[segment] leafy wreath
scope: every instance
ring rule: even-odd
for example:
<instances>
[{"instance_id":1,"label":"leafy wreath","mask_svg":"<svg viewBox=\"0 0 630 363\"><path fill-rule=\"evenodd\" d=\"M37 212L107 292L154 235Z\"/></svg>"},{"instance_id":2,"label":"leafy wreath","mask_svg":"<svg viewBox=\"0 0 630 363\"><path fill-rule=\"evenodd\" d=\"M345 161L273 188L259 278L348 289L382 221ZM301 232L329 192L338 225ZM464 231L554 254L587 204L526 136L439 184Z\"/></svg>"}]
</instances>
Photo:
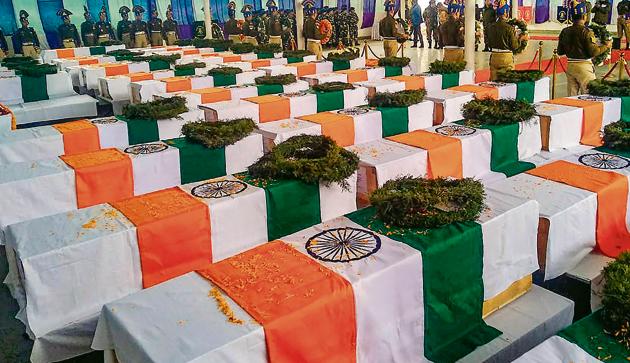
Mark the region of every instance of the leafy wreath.
<instances>
[{"instance_id":1,"label":"leafy wreath","mask_svg":"<svg viewBox=\"0 0 630 363\"><path fill-rule=\"evenodd\" d=\"M483 210L485 193L482 183L471 178L459 179L447 179L443 178L429 179L406 176L388 181L380 188L370 194L370 202L375 207L378 218L388 224L405 228L435 228L456 222L470 221L477 219Z\"/></svg>"},{"instance_id":2,"label":"leafy wreath","mask_svg":"<svg viewBox=\"0 0 630 363\"><path fill-rule=\"evenodd\" d=\"M18 73L24 76L33 77L39 77L44 76L48 74L55 74L59 71L55 65L47 64L32 64L28 63L20 65L15 68Z\"/></svg>"},{"instance_id":3,"label":"leafy wreath","mask_svg":"<svg viewBox=\"0 0 630 363\"><path fill-rule=\"evenodd\" d=\"M140 51L133 51L126 49L120 49L112 51L106 53L106 55L115 57L116 61L130 60L134 58L135 57L142 56L144 53Z\"/></svg>"},{"instance_id":4,"label":"leafy wreath","mask_svg":"<svg viewBox=\"0 0 630 363\"><path fill-rule=\"evenodd\" d=\"M348 61L353 60L359 58L360 54L359 55L359 50L345 49L344 51L340 52L332 52L328 54L327 59L329 61Z\"/></svg>"},{"instance_id":5,"label":"leafy wreath","mask_svg":"<svg viewBox=\"0 0 630 363\"><path fill-rule=\"evenodd\" d=\"M630 151L630 123L622 120L606 125L604 129L603 140L605 146L612 149L624 151Z\"/></svg>"},{"instance_id":6,"label":"leafy wreath","mask_svg":"<svg viewBox=\"0 0 630 363\"><path fill-rule=\"evenodd\" d=\"M388 92L377 92L369 102L370 107L407 107L422 102L426 94L425 89L419 89L417 90L405 90L392 93Z\"/></svg>"},{"instance_id":7,"label":"leafy wreath","mask_svg":"<svg viewBox=\"0 0 630 363\"><path fill-rule=\"evenodd\" d=\"M8 58L4 58L1 62L1 65L6 67L10 69L17 69L18 67L30 65L37 65L39 64L38 60L34 59L30 57L6 57Z\"/></svg>"},{"instance_id":8,"label":"leafy wreath","mask_svg":"<svg viewBox=\"0 0 630 363\"><path fill-rule=\"evenodd\" d=\"M331 82L321 83L313 86L312 89L317 92L330 92L346 90L352 89L356 88L351 84L343 82L335 81Z\"/></svg>"},{"instance_id":9,"label":"leafy wreath","mask_svg":"<svg viewBox=\"0 0 630 363\"><path fill-rule=\"evenodd\" d=\"M516 83L523 82L536 81L540 80L544 76L544 72L537 70L504 70L498 72L497 77L497 82Z\"/></svg>"},{"instance_id":10,"label":"leafy wreath","mask_svg":"<svg viewBox=\"0 0 630 363\"><path fill-rule=\"evenodd\" d=\"M175 41L175 44L179 46L190 46L193 44L193 40L191 39L179 39Z\"/></svg>"},{"instance_id":11,"label":"leafy wreath","mask_svg":"<svg viewBox=\"0 0 630 363\"><path fill-rule=\"evenodd\" d=\"M429 73L436 74L441 74L458 73L465 70L466 65L466 61L456 62L452 62L446 61L436 60L429 65Z\"/></svg>"},{"instance_id":12,"label":"leafy wreath","mask_svg":"<svg viewBox=\"0 0 630 363\"><path fill-rule=\"evenodd\" d=\"M613 97L626 97L630 96L630 79L625 79L623 80L595 80L591 81L588 85L588 93L592 95L598 96Z\"/></svg>"},{"instance_id":13,"label":"leafy wreath","mask_svg":"<svg viewBox=\"0 0 630 363\"><path fill-rule=\"evenodd\" d=\"M601 45L612 39L610 32L607 30L606 26L599 25L592 22L588 26L593 32L595 36ZM594 65L598 65L604 62L610 54L611 52L610 48L607 48L603 53L597 56L592 58L592 62Z\"/></svg>"},{"instance_id":14,"label":"leafy wreath","mask_svg":"<svg viewBox=\"0 0 630 363\"><path fill-rule=\"evenodd\" d=\"M239 74L243 72L241 68L235 67L224 66L220 66L209 70L207 74L212 76L217 75L234 75Z\"/></svg>"},{"instance_id":15,"label":"leafy wreath","mask_svg":"<svg viewBox=\"0 0 630 363\"><path fill-rule=\"evenodd\" d=\"M305 50L285 50L283 53L283 57L286 58L302 58L308 56L314 55L311 51Z\"/></svg>"},{"instance_id":16,"label":"leafy wreath","mask_svg":"<svg viewBox=\"0 0 630 363\"><path fill-rule=\"evenodd\" d=\"M263 76L255 78L255 84L276 85L286 85L291 84L296 82L298 80L294 74L280 74L282 75L268 76Z\"/></svg>"},{"instance_id":17,"label":"leafy wreath","mask_svg":"<svg viewBox=\"0 0 630 363\"><path fill-rule=\"evenodd\" d=\"M478 100L473 100L465 104L462 109L462 113L467 125L473 126L482 124L491 125L503 125L529 121L537 114L536 109L533 105L524 100L504 99L500 100L496 100L489 98Z\"/></svg>"},{"instance_id":18,"label":"leafy wreath","mask_svg":"<svg viewBox=\"0 0 630 363\"><path fill-rule=\"evenodd\" d=\"M182 64L177 65L174 67L176 71L177 70L187 70L199 68L205 68L206 66L206 64L202 62L193 61L193 62Z\"/></svg>"},{"instance_id":19,"label":"leafy wreath","mask_svg":"<svg viewBox=\"0 0 630 363\"><path fill-rule=\"evenodd\" d=\"M278 53L282 51L282 47L280 44L272 43L269 43L265 44L260 44L256 47L255 47L254 51L256 54L263 53L272 53L270 54Z\"/></svg>"},{"instance_id":20,"label":"leafy wreath","mask_svg":"<svg viewBox=\"0 0 630 363\"><path fill-rule=\"evenodd\" d=\"M256 127L255 122L250 118L242 118L227 121L213 122L198 121L186 123L182 128L182 134L188 139L193 142L201 144L209 148L214 149L233 144L250 134Z\"/></svg>"},{"instance_id":21,"label":"leafy wreath","mask_svg":"<svg viewBox=\"0 0 630 363\"><path fill-rule=\"evenodd\" d=\"M149 120L160 120L178 117L180 114L188 111L185 98L177 96L177 97L164 98L145 103L126 105L123 110L123 116L128 119Z\"/></svg>"},{"instance_id":22,"label":"leafy wreath","mask_svg":"<svg viewBox=\"0 0 630 363\"><path fill-rule=\"evenodd\" d=\"M528 27L524 20L512 18L507 21L507 25L508 24L517 28L518 28L521 34L524 34L528 32ZM526 49L528 42L529 41L522 41L517 49L515 49L512 53L516 55L521 53Z\"/></svg>"},{"instance_id":23,"label":"leafy wreath","mask_svg":"<svg viewBox=\"0 0 630 363\"><path fill-rule=\"evenodd\" d=\"M177 60L181 58L181 54L176 53L167 55L157 54L147 55L133 56L130 60L136 62L140 62L144 61L146 62L157 61L161 61L166 62L170 64L174 64Z\"/></svg>"},{"instance_id":24,"label":"leafy wreath","mask_svg":"<svg viewBox=\"0 0 630 363\"><path fill-rule=\"evenodd\" d=\"M230 45L230 51L231 49L234 54L241 54L250 53L254 51L255 47L253 44L249 43L234 43Z\"/></svg>"},{"instance_id":25,"label":"leafy wreath","mask_svg":"<svg viewBox=\"0 0 630 363\"><path fill-rule=\"evenodd\" d=\"M103 46L111 46L120 45L124 44L121 41L117 40L108 40L103 42L102 42L98 45Z\"/></svg>"},{"instance_id":26,"label":"leafy wreath","mask_svg":"<svg viewBox=\"0 0 630 363\"><path fill-rule=\"evenodd\" d=\"M336 183L346 190L350 187L346 179L355 173L358 168L359 158L356 154L337 145L330 137L318 135L298 135L290 138L274 147L270 153L266 154L247 169L254 178L271 179L298 179L307 183L323 183L328 186L332 183Z\"/></svg>"},{"instance_id":27,"label":"leafy wreath","mask_svg":"<svg viewBox=\"0 0 630 363\"><path fill-rule=\"evenodd\" d=\"M617 259L606 266L603 270L603 279L605 282L602 292L603 318L603 322L607 332L626 348L630 349L630 252L627 251L620 254Z\"/></svg>"},{"instance_id":28,"label":"leafy wreath","mask_svg":"<svg viewBox=\"0 0 630 363\"><path fill-rule=\"evenodd\" d=\"M410 58L404 57L383 57L378 60L378 65L382 67L386 66L397 67L403 67L407 66L410 62Z\"/></svg>"}]
</instances>

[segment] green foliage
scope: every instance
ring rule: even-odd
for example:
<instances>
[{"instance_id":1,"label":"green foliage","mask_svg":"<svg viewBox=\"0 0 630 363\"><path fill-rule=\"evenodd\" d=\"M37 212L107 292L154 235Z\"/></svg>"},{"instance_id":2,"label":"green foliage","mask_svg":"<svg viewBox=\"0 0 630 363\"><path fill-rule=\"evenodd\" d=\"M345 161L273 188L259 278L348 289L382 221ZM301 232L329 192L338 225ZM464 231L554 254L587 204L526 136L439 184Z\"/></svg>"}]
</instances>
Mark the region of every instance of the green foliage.
<instances>
[{"instance_id":1,"label":"green foliage","mask_svg":"<svg viewBox=\"0 0 630 363\"><path fill-rule=\"evenodd\" d=\"M252 53L255 48L254 44L248 43L235 43L230 45L230 51L231 49L234 54L239 54Z\"/></svg>"},{"instance_id":2,"label":"green foliage","mask_svg":"<svg viewBox=\"0 0 630 363\"><path fill-rule=\"evenodd\" d=\"M524 100L518 100L508 99L496 100L487 98L480 100L473 100L465 104L462 112L467 124L473 126L476 124L494 125L509 124L528 121L537 114L533 105Z\"/></svg>"},{"instance_id":3,"label":"green foliage","mask_svg":"<svg viewBox=\"0 0 630 363\"><path fill-rule=\"evenodd\" d=\"M407 66L410 62L410 58L404 57L384 57L379 59L378 64L378 65L383 67L386 66L399 67L403 67Z\"/></svg>"},{"instance_id":4,"label":"green foliage","mask_svg":"<svg viewBox=\"0 0 630 363\"><path fill-rule=\"evenodd\" d=\"M157 54L134 56L130 59L135 62L139 62L146 61L144 62L157 61L161 61L166 62L170 64L174 64L177 60L181 58L181 54L176 53L172 54L166 55L158 54Z\"/></svg>"},{"instance_id":5,"label":"green foliage","mask_svg":"<svg viewBox=\"0 0 630 363\"><path fill-rule=\"evenodd\" d=\"M391 225L407 228L435 228L456 222L470 221L478 218L484 206L485 193L482 183L471 178L459 179L446 179L442 178L434 179L417 178L408 176L388 181L380 188L371 193L370 202L376 209L378 218Z\"/></svg>"},{"instance_id":6,"label":"green foliage","mask_svg":"<svg viewBox=\"0 0 630 363\"><path fill-rule=\"evenodd\" d=\"M314 183L321 182L327 185L336 183L346 189L350 187L346 179L356 172L358 168L359 158L356 154L339 146L330 138L326 136L304 135L298 135L290 138L274 147L271 152L265 155L254 164L249 167L249 172L254 178L271 179L298 179L307 183Z\"/></svg>"},{"instance_id":7,"label":"green foliage","mask_svg":"<svg viewBox=\"0 0 630 363\"><path fill-rule=\"evenodd\" d=\"M630 96L630 79L626 79L622 80L616 80L612 81L606 80L595 80L591 81L588 85L588 93L592 95L598 96L613 97L625 97Z\"/></svg>"},{"instance_id":8,"label":"green foliage","mask_svg":"<svg viewBox=\"0 0 630 363\"><path fill-rule=\"evenodd\" d=\"M193 44L193 40L191 39L180 39L176 40L175 44L179 46L190 46Z\"/></svg>"},{"instance_id":9,"label":"green foliage","mask_svg":"<svg viewBox=\"0 0 630 363\"><path fill-rule=\"evenodd\" d=\"M255 78L255 84L281 85L286 85L297 82L296 76L293 74L280 74L282 75L268 76L263 76Z\"/></svg>"},{"instance_id":10,"label":"green foliage","mask_svg":"<svg viewBox=\"0 0 630 363\"><path fill-rule=\"evenodd\" d=\"M452 62L436 60L430 64L429 69L429 73L435 74L439 74L458 73L464 70L466 66L466 61L458 62Z\"/></svg>"},{"instance_id":11,"label":"green foliage","mask_svg":"<svg viewBox=\"0 0 630 363\"><path fill-rule=\"evenodd\" d=\"M180 115L180 114L188 111L185 98L181 97L171 97L169 98L165 98L145 103L135 104L130 104L124 107L123 112L123 116L128 119L149 120L158 120L174 118Z\"/></svg>"},{"instance_id":12,"label":"green foliage","mask_svg":"<svg viewBox=\"0 0 630 363\"><path fill-rule=\"evenodd\" d=\"M604 129L603 141L605 146L612 149L623 151L630 151L630 122L626 122L622 120L606 125Z\"/></svg>"},{"instance_id":13,"label":"green foliage","mask_svg":"<svg viewBox=\"0 0 630 363\"><path fill-rule=\"evenodd\" d=\"M524 21L520 19L516 19L512 18L507 21L508 24L516 27L520 30L521 34L527 33L528 31L527 25ZM526 49L528 41L523 41L517 49L513 51L513 54L520 54Z\"/></svg>"},{"instance_id":14,"label":"green foliage","mask_svg":"<svg viewBox=\"0 0 630 363\"><path fill-rule=\"evenodd\" d=\"M278 53L282 51L282 47L280 44L272 43L269 43L265 44L260 44L256 47L255 52L256 53Z\"/></svg>"},{"instance_id":15,"label":"green foliage","mask_svg":"<svg viewBox=\"0 0 630 363\"><path fill-rule=\"evenodd\" d=\"M350 49L348 48L341 52L336 52L332 53L332 52L328 54L327 59L329 61L346 61L353 60L360 57L358 48L357 50Z\"/></svg>"},{"instance_id":16,"label":"green foliage","mask_svg":"<svg viewBox=\"0 0 630 363\"><path fill-rule=\"evenodd\" d=\"M135 57L141 56L145 53L133 51L126 49L118 49L120 50L116 50L105 53L109 56L112 56L116 58L117 61L130 60L131 60Z\"/></svg>"},{"instance_id":17,"label":"green foliage","mask_svg":"<svg viewBox=\"0 0 630 363\"><path fill-rule=\"evenodd\" d=\"M497 75L497 82L516 83L530 81L535 81L539 80L544 76L544 72L537 70L506 70L502 71L499 71Z\"/></svg>"},{"instance_id":18,"label":"green foliage","mask_svg":"<svg viewBox=\"0 0 630 363\"><path fill-rule=\"evenodd\" d=\"M45 76L47 74L56 74L58 70L55 65L47 64L25 64L17 66L16 70L18 73L24 76L37 77Z\"/></svg>"},{"instance_id":19,"label":"green foliage","mask_svg":"<svg viewBox=\"0 0 630 363\"><path fill-rule=\"evenodd\" d=\"M302 58L306 56L314 55L313 53L307 50L285 50L283 53L283 57L286 58Z\"/></svg>"},{"instance_id":20,"label":"green foliage","mask_svg":"<svg viewBox=\"0 0 630 363\"><path fill-rule=\"evenodd\" d=\"M242 139L251 133L256 127L255 122L250 118L242 118L227 121L213 122L198 121L185 124L182 128L182 134L188 139L193 142L202 144L208 148L214 149L231 145Z\"/></svg>"},{"instance_id":21,"label":"green foliage","mask_svg":"<svg viewBox=\"0 0 630 363\"><path fill-rule=\"evenodd\" d=\"M425 89L419 89L417 90L405 90L392 93L386 92L377 92L369 102L370 107L407 107L422 102L426 94Z\"/></svg>"},{"instance_id":22,"label":"green foliage","mask_svg":"<svg viewBox=\"0 0 630 363\"><path fill-rule=\"evenodd\" d=\"M242 73L242 70L237 67L221 66L209 70L207 74L212 76L216 75L234 75Z\"/></svg>"},{"instance_id":23,"label":"green foliage","mask_svg":"<svg viewBox=\"0 0 630 363\"><path fill-rule=\"evenodd\" d=\"M355 87L351 84L343 82L333 81L335 82L331 82L321 83L316 85L312 87L313 90L317 92L329 92L345 90L350 89L354 89Z\"/></svg>"},{"instance_id":24,"label":"green foliage","mask_svg":"<svg viewBox=\"0 0 630 363\"><path fill-rule=\"evenodd\" d=\"M230 45L232 44L232 40L214 39L196 39L198 38L192 40L192 45L196 48L216 48L217 51L229 49Z\"/></svg>"},{"instance_id":25,"label":"green foliage","mask_svg":"<svg viewBox=\"0 0 630 363\"><path fill-rule=\"evenodd\" d=\"M102 42L98 45L103 46L108 46L119 45L124 44L121 41L117 40L109 40L107 41Z\"/></svg>"},{"instance_id":26,"label":"green foliage","mask_svg":"<svg viewBox=\"0 0 630 363\"><path fill-rule=\"evenodd\" d=\"M611 334L617 341L625 346L630 352L630 250L620 254L617 259L606 266L603 270L603 274L604 286L602 291L603 319L604 326L609 334Z\"/></svg>"},{"instance_id":27,"label":"green foliage","mask_svg":"<svg viewBox=\"0 0 630 363\"><path fill-rule=\"evenodd\" d=\"M606 26L599 25L592 22L589 24L589 28L593 31L594 35L598 40L602 44L612 39L611 35ZM597 56L592 58L592 62L594 65L598 65L604 62L610 53L612 51L608 47L603 53Z\"/></svg>"},{"instance_id":28,"label":"green foliage","mask_svg":"<svg viewBox=\"0 0 630 363\"><path fill-rule=\"evenodd\" d=\"M200 68L205 68L206 66L206 64L202 62L192 61L194 62L184 64L180 64L175 66L175 70L184 70Z\"/></svg>"},{"instance_id":29,"label":"green foliage","mask_svg":"<svg viewBox=\"0 0 630 363\"><path fill-rule=\"evenodd\" d=\"M10 69L15 69L19 67L19 66L28 65L35 65L39 64L39 61L30 57L15 56L13 57L9 57L5 58L1 61L1 65L6 67Z\"/></svg>"}]
</instances>

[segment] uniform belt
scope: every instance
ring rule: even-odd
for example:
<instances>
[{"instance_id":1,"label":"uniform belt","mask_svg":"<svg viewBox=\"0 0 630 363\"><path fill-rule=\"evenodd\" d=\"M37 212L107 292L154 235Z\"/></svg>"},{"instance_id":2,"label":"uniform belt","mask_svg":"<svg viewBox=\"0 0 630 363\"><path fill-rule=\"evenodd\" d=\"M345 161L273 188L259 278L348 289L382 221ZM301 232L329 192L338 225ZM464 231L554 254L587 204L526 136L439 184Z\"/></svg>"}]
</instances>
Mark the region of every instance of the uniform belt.
<instances>
[{"instance_id":1,"label":"uniform belt","mask_svg":"<svg viewBox=\"0 0 630 363\"><path fill-rule=\"evenodd\" d=\"M512 53L512 51L511 50L499 49L492 48L491 51L494 53Z\"/></svg>"},{"instance_id":2,"label":"uniform belt","mask_svg":"<svg viewBox=\"0 0 630 363\"><path fill-rule=\"evenodd\" d=\"M312 39L307 39L307 42L311 42L318 43L322 42L320 40Z\"/></svg>"},{"instance_id":3,"label":"uniform belt","mask_svg":"<svg viewBox=\"0 0 630 363\"><path fill-rule=\"evenodd\" d=\"M101 34L97 36L100 38L103 37L109 37L109 35L107 34Z\"/></svg>"},{"instance_id":4,"label":"uniform belt","mask_svg":"<svg viewBox=\"0 0 630 363\"><path fill-rule=\"evenodd\" d=\"M581 59L567 58L568 60L568 62L576 62L574 63L583 62L591 62L591 61L590 57L589 59Z\"/></svg>"},{"instance_id":5,"label":"uniform belt","mask_svg":"<svg viewBox=\"0 0 630 363\"><path fill-rule=\"evenodd\" d=\"M163 31L157 30L152 30L151 33L160 33Z\"/></svg>"},{"instance_id":6,"label":"uniform belt","mask_svg":"<svg viewBox=\"0 0 630 363\"><path fill-rule=\"evenodd\" d=\"M135 35L143 35L147 33L144 32L135 32Z\"/></svg>"},{"instance_id":7,"label":"uniform belt","mask_svg":"<svg viewBox=\"0 0 630 363\"><path fill-rule=\"evenodd\" d=\"M270 35L270 38L281 38L281 35Z\"/></svg>"},{"instance_id":8,"label":"uniform belt","mask_svg":"<svg viewBox=\"0 0 630 363\"><path fill-rule=\"evenodd\" d=\"M27 43L22 43L22 46L32 46L35 44L31 42L25 42Z\"/></svg>"},{"instance_id":9,"label":"uniform belt","mask_svg":"<svg viewBox=\"0 0 630 363\"><path fill-rule=\"evenodd\" d=\"M444 46L444 49L452 49L454 50L459 49L463 49L463 47L455 46Z\"/></svg>"},{"instance_id":10,"label":"uniform belt","mask_svg":"<svg viewBox=\"0 0 630 363\"><path fill-rule=\"evenodd\" d=\"M93 37L95 35L92 33L86 33L85 35L86 37L91 36Z\"/></svg>"},{"instance_id":11,"label":"uniform belt","mask_svg":"<svg viewBox=\"0 0 630 363\"><path fill-rule=\"evenodd\" d=\"M397 38L395 37L383 37L383 40L397 40Z\"/></svg>"}]
</instances>

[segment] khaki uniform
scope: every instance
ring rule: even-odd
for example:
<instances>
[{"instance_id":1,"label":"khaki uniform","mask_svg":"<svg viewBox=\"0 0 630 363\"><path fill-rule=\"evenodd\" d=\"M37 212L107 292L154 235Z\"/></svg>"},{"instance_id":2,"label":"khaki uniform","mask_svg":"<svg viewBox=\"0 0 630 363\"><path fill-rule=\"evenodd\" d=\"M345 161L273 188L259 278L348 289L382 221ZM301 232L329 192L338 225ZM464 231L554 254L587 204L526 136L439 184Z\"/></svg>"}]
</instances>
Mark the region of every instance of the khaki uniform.
<instances>
[{"instance_id":1,"label":"khaki uniform","mask_svg":"<svg viewBox=\"0 0 630 363\"><path fill-rule=\"evenodd\" d=\"M385 57L392 57L396 56L398 49L399 44L397 41L397 37L401 35L397 31L396 26L396 22L394 18L388 14L388 15L379 22L379 32L381 37L383 37L383 46L385 54Z\"/></svg>"},{"instance_id":2,"label":"khaki uniform","mask_svg":"<svg viewBox=\"0 0 630 363\"><path fill-rule=\"evenodd\" d=\"M307 49L317 56L317 60L322 59L322 55L321 34L317 28L316 21L309 16L305 21L303 30L305 38L307 39Z\"/></svg>"},{"instance_id":3,"label":"khaki uniform","mask_svg":"<svg viewBox=\"0 0 630 363\"><path fill-rule=\"evenodd\" d=\"M446 22L440 25L440 37L444 50L443 60L450 62L459 62L464 61L464 38L462 29L464 24L458 19L456 20L453 16L449 16Z\"/></svg>"},{"instance_id":4,"label":"khaki uniform","mask_svg":"<svg viewBox=\"0 0 630 363\"><path fill-rule=\"evenodd\" d=\"M282 30L282 26L280 22L279 17L275 16L271 16L268 20L267 26L269 34L269 44L278 44L282 45L282 36L281 38Z\"/></svg>"},{"instance_id":5,"label":"khaki uniform","mask_svg":"<svg viewBox=\"0 0 630 363\"><path fill-rule=\"evenodd\" d=\"M167 19L163 23L163 36L166 42L166 45L175 45L177 40L178 40L178 33L177 28L178 26L176 21Z\"/></svg>"},{"instance_id":6,"label":"khaki uniform","mask_svg":"<svg viewBox=\"0 0 630 363\"><path fill-rule=\"evenodd\" d=\"M133 46L136 48L145 48L149 47L148 37L147 32L147 26L146 22L140 20L135 20L131 26L131 34L133 38Z\"/></svg>"},{"instance_id":7,"label":"khaki uniform","mask_svg":"<svg viewBox=\"0 0 630 363\"><path fill-rule=\"evenodd\" d=\"M17 45L16 54L23 54L23 56L29 56L35 58L39 56L40 45L38 37L35 31L32 27L21 27L15 32L14 36L16 40Z\"/></svg>"},{"instance_id":8,"label":"khaki uniform","mask_svg":"<svg viewBox=\"0 0 630 363\"><path fill-rule=\"evenodd\" d=\"M100 21L96 23L95 28L97 38L98 42L99 45L112 39L114 39L114 33L110 23L108 22Z\"/></svg>"},{"instance_id":9,"label":"khaki uniform","mask_svg":"<svg viewBox=\"0 0 630 363\"><path fill-rule=\"evenodd\" d=\"M122 20L118 22L117 27L117 32L118 38L125 46L128 49L133 47L132 41L131 30L131 21L127 20Z\"/></svg>"},{"instance_id":10,"label":"khaki uniform","mask_svg":"<svg viewBox=\"0 0 630 363\"><path fill-rule=\"evenodd\" d=\"M600 25L605 25L608 23L608 19L611 11L612 11L612 7L608 1L609 0L599 0L592 9L593 17L592 21Z\"/></svg>"},{"instance_id":11,"label":"khaki uniform","mask_svg":"<svg viewBox=\"0 0 630 363\"><path fill-rule=\"evenodd\" d=\"M496 22L489 27L488 44L492 51L489 64L491 72L491 80L496 82L498 72L506 70L510 70L514 69L514 58L513 53L521 44L516 35L514 27L508 24L503 18L499 18Z\"/></svg>"},{"instance_id":12,"label":"khaki uniform","mask_svg":"<svg viewBox=\"0 0 630 363\"><path fill-rule=\"evenodd\" d=\"M58 32L59 36L62 41L64 48L74 48L80 45L80 39L78 31L74 24L67 24L63 23L58 28Z\"/></svg>"},{"instance_id":13,"label":"khaki uniform","mask_svg":"<svg viewBox=\"0 0 630 363\"><path fill-rule=\"evenodd\" d=\"M81 30L81 34L82 42L85 47L96 46L96 34L95 23L90 20L86 20L80 26Z\"/></svg>"},{"instance_id":14,"label":"khaki uniform","mask_svg":"<svg viewBox=\"0 0 630 363\"><path fill-rule=\"evenodd\" d=\"M618 13L617 26L617 37L621 40L625 33L626 43L626 49L630 48L630 0L622 0L617 6Z\"/></svg>"},{"instance_id":15,"label":"khaki uniform","mask_svg":"<svg viewBox=\"0 0 630 363\"><path fill-rule=\"evenodd\" d=\"M255 29L255 25L250 21L245 20L242 27L242 33L245 37L243 41L245 43L249 43L254 45L258 45L258 42L256 37L258 34L256 30Z\"/></svg>"},{"instance_id":16,"label":"khaki uniform","mask_svg":"<svg viewBox=\"0 0 630 363\"><path fill-rule=\"evenodd\" d=\"M586 93L588 83L596 78L594 67L590 59L606 51L607 45L597 45L593 31L582 25L575 24L562 30L559 37L558 48L558 55L566 55L568 59L567 74L568 95L573 96Z\"/></svg>"},{"instance_id":17,"label":"khaki uniform","mask_svg":"<svg viewBox=\"0 0 630 363\"><path fill-rule=\"evenodd\" d=\"M163 29L162 24L162 20L158 18L154 18L149 21L148 26L150 36L151 46L163 46L163 38L162 33Z\"/></svg>"}]
</instances>

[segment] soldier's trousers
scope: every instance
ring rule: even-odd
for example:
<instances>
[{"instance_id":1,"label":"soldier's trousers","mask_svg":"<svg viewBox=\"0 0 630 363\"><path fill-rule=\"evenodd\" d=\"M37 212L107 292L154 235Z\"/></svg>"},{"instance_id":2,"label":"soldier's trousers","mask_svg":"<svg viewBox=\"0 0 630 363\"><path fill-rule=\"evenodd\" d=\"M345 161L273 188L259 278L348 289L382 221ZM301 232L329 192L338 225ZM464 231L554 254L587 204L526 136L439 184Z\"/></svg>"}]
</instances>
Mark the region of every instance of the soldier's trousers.
<instances>
[{"instance_id":1,"label":"soldier's trousers","mask_svg":"<svg viewBox=\"0 0 630 363\"><path fill-rule=\"evenodd\" d=\"M491 81L497 81L497 76L500 71L510 70L514 70L514 55L510 52L492 52L489 63L490 67L491 75Z\"/></svg>"},{"instance_id":2,"label":"soldier's trousers","mask_svg":"<svg viewBox=\"0 0 630 363\"><path fill-rule=\"evenodd\" d=\"M175 45L178 39L177 40L177 35L175 31L170 31L166 32L166 45L171 46L171 45Z\"/></svg>"},{"instance_id":3,"label":"soldier's trousers","mask_svg":"<svg viewBox=\"0 0 630 363\"><path fill-rule=\"evenodd\" d=\"M623 37L625 32L626 42L626 48L630 48L630 24L628 24L624 16L619 16L617 20L617 37L621 40Z\"/></svg>"},{"instance_id":4,"label":"soldier's trousers","mask_svg":"<svg viewBox=\"0 0 630 363\"><path fill-rule=\"evenodd\" d=\"M574 96L587 93L587 86L589 82L596 79L594 66L590 60L586 60L582 61L570 61L568 62L566 74L567 78L567 84L568 96Z\"/></svg>"},{"instance_id":5,"label":"soldier's trousers","mask_svg":"<svg viewBox=\"0 0 630 363\"><path fill-rule=\"evenodd\" d=\"M228 39L232 41L234 44L241 43L240 35L236 34L230 34L232 35L228 35Z\"/></svg>"},{"instance_id":6,"label":"soldier's trousers","mask_svg":"<svg viewBox=\"0 0 630 363\"><path fill-rule=\"evenodd\" d=\"M350 40L352 44L357 45L358 45L358 26L353 24L350 28Z\"/></svg>"},{"instance_id":7,"label":"soldier's trousers","mask_svg":"<svg viewBox=\"0 0 630 363\"><path fill-rule=\"evenodd\" d=\"M438 33L438 28L436 27L427 26L426 28L428 45L431 46L432 42L432 38L434 41L434 43L437 48L439 46Z\"/></svg>"},{"instance_id":8,"label":"soldier's trousers","mask_svg":"<svg viewBox=\"0 0 630 363\"><path fill-rule=\"evenodd\" d=\"M163 46L163 38L161 32L157 32L153 31L151 33L151 45L154 46Z\"/></svg>"},{"instance_id":9,"label":"soldier's trousers","mask_svg":"<svg viewBox=\"0 0 630 363\"><path fill-rule=\"evenodd\" d=\"M23 45L22 48L22 52L23 56L27 57L38 58L39 56L39 51L34 45L30 44L31 45Z\"/></svg>"},{"instance_id":10,"label":"soldier's trousers","mask_svg":"<svg viewBox=\"0 0 630 363\"><path fill-rule=\"evenodd\" d=\"M73 39L64 39L63 41L62 39L63 47L64 48L75 48L76 46L76 45Z\"/></svg>"},{"instance_id":11,"label":"soldier's trousers","mask_svg":"<svg viewBox=\"0 0 630 363\"><path fill-rule=\"evenodd\" d=\"M105 35L99 35L98 38L98 45L102 45L101 44L109 41L110 39L109 35L107 34L103 34Z\"/></svg>"},{"instance_id":12,"label":"soldier's trousers","mask_svg":"<svg viewBox=\"0 0 630 363\"><path fill-rule=\"evenodd\" d=\"M421 25L419 25L413 27L413 45L416 46L419 40L420 43L422 47L424 46L424 42L421 30Z\"/></svg>"},{"instance_id":13,"label":"soldier's trousers","mask_svg":"<svg viewBox=\"0 0 630 363\"><path fill-rule=\"evenodd\" d=\"M134 47L137 48L145 48L149 47L148 39L146 33L136 33L135 36L134 43Z\"/></svg>"},{"instance_id":14,"label":"soldier's trousers","mask_svg":"<svg viewBox=\"0 0 630 363\"><path fill-rule=\"evenodd\" d=\"M270 35L269 38L269 43L272 44L278 44L282 46L282 38L279 34L278 36Z\"/></svg>"},{"instance_id":15,"label":"soldier's trousers","mask_svg":"<svg viewBox=\"0 0 630 363\"><path fill-rule=\"evenodd\" d=\"M460 62L464 61L464 49L459 47L450 47L452 48L445 47L444 50L444 54L443 61L452 62Z\"/></svg>"},{"instance_id":16,"label":"soldier's trousers","mask_svg":"<svg viewBox=\"0 0 630 363\"><path fill-rule=\"evenodd\" d=\"M258 45L258 42L256 38L251 36L246 36L243 41L244 43L248 43L252 44L256 46Z\"/></svg>"},{"instance_id":17,"label":"soldier's trousers","mask_svg":"<svg viewBox=\"0 0 630 363\"><path fill-rule=\"evenodd\" d=\"M7 53L5 53L5 51L1 49L0 50L0 60L5 59L3 58L7 57Z\"/></svg>"},{"instance_id":18,"label":"soldier's trousers","mask_svg":"<svg viewBox=\"0 0 630 363\"><path fill-rule=\"evenodd\" d=\"M306 44L307 50L312 52L317 57L317 61L322 59L322 46L320 41L318 40L308 39Z\"/></svg>"},{"instance_id":19,"label":"soldier's trousers","mask_svg":"<svg viewBox=\"0 0 630 363\"><path fill-rule=\"evenodd\" d=\"M128 49L133 48L133 44L130 33L123 33L121 37L121 41L125 46Z\"/></svg>"},{"instance_id":20,"label":"soldier's trousers","mask_svg":"<svg viewBox=\"0 0 630 363\"><path fill-rule=\"evenodd\" d=\"M386 57L392 57L396 56L398 49L398 43L396 40L392 39L384 39L383 41L383 45L385 56Z\"/></svg>"}]
</instances>

